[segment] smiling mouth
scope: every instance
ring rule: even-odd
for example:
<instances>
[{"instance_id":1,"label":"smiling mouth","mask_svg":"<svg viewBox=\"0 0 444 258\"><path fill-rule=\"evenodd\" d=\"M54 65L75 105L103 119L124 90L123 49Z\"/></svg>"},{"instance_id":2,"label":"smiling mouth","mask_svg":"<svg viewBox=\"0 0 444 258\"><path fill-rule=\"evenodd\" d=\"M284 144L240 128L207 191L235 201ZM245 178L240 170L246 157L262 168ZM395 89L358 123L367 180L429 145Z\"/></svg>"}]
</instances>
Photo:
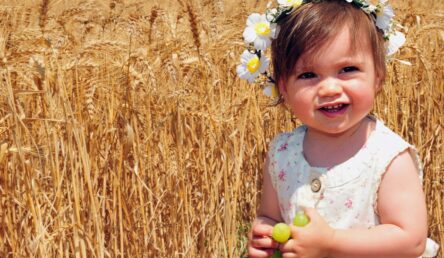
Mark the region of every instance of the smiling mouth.
<instances>
[{"instance_id":1,"label":"smiling mouth","mask_svg":"<svg viewBox=\"0 0 444 258\"><path fill-rule=\"evenodd\" d=\"M335 104L337 105L325 106L321 108L320 109L320 110L330 113L334 113L339 112L345 109L348 105L349 104Z\"/></svg>"}]
</instances>

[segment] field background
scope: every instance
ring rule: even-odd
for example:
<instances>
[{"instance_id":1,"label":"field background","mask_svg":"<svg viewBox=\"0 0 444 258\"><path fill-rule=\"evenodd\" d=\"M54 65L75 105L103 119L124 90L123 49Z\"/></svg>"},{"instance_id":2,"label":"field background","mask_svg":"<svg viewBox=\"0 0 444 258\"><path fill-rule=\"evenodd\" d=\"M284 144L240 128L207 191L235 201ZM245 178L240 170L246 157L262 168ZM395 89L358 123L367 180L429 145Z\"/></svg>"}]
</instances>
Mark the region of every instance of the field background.
<instances>
[{"instance_id":1,"label":"field background","mask_svg":"<svg viewBox=\"0 0 444 258\"><path fill-rule=\"evenodd\" d=\"M0 0L0 257L238 257L245 253L246 233L255 214L262 165L268 144L275 134L291 129L299 123L282 107L268 107L269 102L260 91L236 78L235 68L243 49L242 34L246 18L250 12L264 10L267 1L223 0L165 0L161 1L121 0L80 1L76 0ZM429 234L444 247L444 146L443 142L444 68L442 59L444 46L444 1L393 1L398 19L405 26L408 42L397 58L411 62L412 67L392 61L383 92L378 97L374 112L392 128L418 147L425 167L424 187L427 197L429 220Z\"/></svg>"}]
</instances>

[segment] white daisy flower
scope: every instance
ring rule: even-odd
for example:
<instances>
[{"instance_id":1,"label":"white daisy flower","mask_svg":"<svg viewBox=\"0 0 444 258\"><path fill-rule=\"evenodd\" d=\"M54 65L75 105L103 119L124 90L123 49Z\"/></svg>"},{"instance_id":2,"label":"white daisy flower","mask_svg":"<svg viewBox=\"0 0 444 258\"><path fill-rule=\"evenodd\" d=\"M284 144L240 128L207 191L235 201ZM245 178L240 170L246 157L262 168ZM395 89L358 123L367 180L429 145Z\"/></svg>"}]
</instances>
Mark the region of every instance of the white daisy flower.
<instances>
[{"instance_id":1,"label":"white daisy flower","mask_svg":"<svg viewBox=\"0 0 444 258\"><path fill-rule=\"evenodd\" d=\"M382 30L385 31L389 30L391 25L392 18L394 17L394 13L393 9L390 5L386 5L386 1L382 1L379 3L379 7L376 12L376 26Z\"/></svg>"},{"instance_id":2,"label":"white daisy flower","mask_svg":"<svg viewBox=\"0 0 444 258\"><path fill-rule=\"evenodd\" d=\"M252 53L247 50L246 50L242 53L241 58L241 64L237 66L237 67L236 71L240 78L245 79L249 81L249 83L252 83L260 73L264 73L266 70L268 66L270 61L267 57L263 55L262 55L260 59L256 54Z\"/></svg>"},{"instance_id":3,"label":"white daisy flower","mask_svg":"<svg viewBox=\"0 0 444 258\"><path fill-rule=\"evenodd\" d=\"M264 50L270 46L272 41L276 36L276 24L271 24L266 18L265 14L261 15L257 13L253 13L248 17L247 22L247 27L244 31L243 36L246 43L254 43L254 47L258 50Z\"/></svg>"},{"instance_id":4,"label":"white daisy flower","mask_svg":"<svg viewBox=\"0 0 444 258\"><path fill-rule=\"evenodd\" d=\"M277 86L273 83L269 82L267 84L263 90L263 93L267 96L271 98L276 98L278 97L278 93Z\"/></svg>"},{"instance_id":5,"label":"white daisy flower","mask_svg":"<svg viewBox=\"0 0 444 258\"><path fill-rule=\"evenodd\" d=\"M267 10L265 14L266 16L267 21L269 21L270 22L274 20L278 12L276 8L271 9ZM277 36L276 34L275 32L275 36Z\"/></svg>"},{"instance_id":6,"label":"white daisy flower","mask_svg":"<svg viewBox=\"0 0 444 258\"><path fill-rule=\"evenodd\" d=\"M375 12L376 12L377 8L377 6L375 5L369 4L369 6L367 8L368 12L372 13Z\"/></svg>"},{"instance_id":7,"label":"white daisy flower","mask_svg":"<svg viewBox=\"0 0 444 258\"><path fill-rule=\"evenodd\" d=\"M296 8L300 6L301 4L302 6L303 0L278 0L279 5L286 7L291 7Z\"/></svg>"},{"instance_id":8,"label":"white daisy flower","mask_svg":"<svg viewBox=\"0 0 444 258\"><path fill-rule=\"evenodd\" d=\"M375 5L374 5L367 1L363 1L361 2L363 6L361 8L365 13L369 14L373 14L377 12L378 7Z\"/></svg>"},{"instance_id":9,"label":"white daisy flower","mask_svg":"<svg viewBox=\"0 0 444 258\"><path fill-rule=\"evenodd\" d=\"M391 56L392 55L399 50L399 49L406 41L406 39L404 34L398 31L395 31L394 33L389 36L389 39L387 43L387 47L386 52L387 56Z\"/></svg>"}]
</instances>

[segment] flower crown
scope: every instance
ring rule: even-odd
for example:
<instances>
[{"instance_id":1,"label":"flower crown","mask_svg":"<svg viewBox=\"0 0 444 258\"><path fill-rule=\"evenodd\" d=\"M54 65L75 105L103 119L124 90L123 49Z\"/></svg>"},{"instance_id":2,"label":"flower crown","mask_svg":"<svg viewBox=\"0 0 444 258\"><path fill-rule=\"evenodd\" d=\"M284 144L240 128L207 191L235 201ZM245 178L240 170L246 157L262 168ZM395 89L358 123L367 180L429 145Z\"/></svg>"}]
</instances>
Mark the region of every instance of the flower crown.
<instances>
[{"instance_id":1,"label":"flower crown","mask_svg":"<svg viewBox=\"0 0 444 258\"><path fill-rule=\"evenodd\" d=\"M266 79L261 81L265 96L277 98L278 94L274 81L271 75L267 70L270 60L264 55L264 51L270 46L273 39L277 38L279 30L278 22L302 5L311 2L317 2L320 0L278 0L278 7L270 9L271 3L267 4L267 9L264 14L253 13L248 17L243 35L244 39L247 44L247 49L241 54L241 64L237 66L237 73L241 79L246 79L249 83L253 83L259 75L264 75ZM393 8L387 3L387 0L379 0L378 5L372 5L366 0L344 0L360 8L372 18L376 26L383 32L383 36L386 42L386 56L390 56L397 52L400 47L404 44L406 40L404 34L395 30L396 24L393 18L394 16Z\"/></svg>"}]
</instances>

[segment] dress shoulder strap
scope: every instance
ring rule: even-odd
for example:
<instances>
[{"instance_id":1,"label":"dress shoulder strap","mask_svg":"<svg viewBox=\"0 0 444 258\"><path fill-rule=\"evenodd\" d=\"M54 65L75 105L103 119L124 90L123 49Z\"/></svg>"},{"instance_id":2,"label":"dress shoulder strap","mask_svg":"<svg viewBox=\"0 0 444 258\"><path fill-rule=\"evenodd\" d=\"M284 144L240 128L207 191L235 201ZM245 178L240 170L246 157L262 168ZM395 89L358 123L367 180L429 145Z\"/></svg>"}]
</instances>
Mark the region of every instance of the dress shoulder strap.
<instances>
[{"instance_id":1,"label":"dress shoulder strap","mask_svg":"<svg viewBox=\"0 0 444 258\"><path fill-rule=\"evenodd\" d=\"M271 177L272 182L275 187L279 187L278 186L277 178L278 179L282 169L288 168L288 164L290 156L293 161L299 160L302 153L302 138L306 129L306 126L300 126L290 132L287 132L279 134L273 139L270 145L268 152L268 156L269 162L267 170ZM298 161L297 164L301 164Z\"/></svg>"},{"instance_id":2,"label":"dress shoulder strap","mask_svg":"<svg viewBox=\"0 0 444 258\"><path fill-rule=\"evenodd\" d=\"M373 140L371 144L371 155L374 159L374 167L373 182L374 188L373 197L373 206L375 214L378 214L377 203L378 190L383 176L391 163L398 155L407 150L408 150L417 168L419 180L422 181L423 173L422 167L418 153L415 147L404 140L397 134L387 127L378 119Z\"/></svg>"},{"instance_id":3,"label":"dress shoulder strap","mask_svg":"<svg viewBox=\"0 0 444 258\"><path fill-rule=\"evenodd\" d=\"M388 167L395 158L404 151L408 150L414 161L418 171L418 176L422 179L423 172L422 171L422 166L419 157L418 152L415 147L407 142L401 137L383 124L384 123L378 120L375 130L375 136L372 143L372 151L376 158L376 176L379 178L385 173Z\"/></svg>"}]
</instances>

